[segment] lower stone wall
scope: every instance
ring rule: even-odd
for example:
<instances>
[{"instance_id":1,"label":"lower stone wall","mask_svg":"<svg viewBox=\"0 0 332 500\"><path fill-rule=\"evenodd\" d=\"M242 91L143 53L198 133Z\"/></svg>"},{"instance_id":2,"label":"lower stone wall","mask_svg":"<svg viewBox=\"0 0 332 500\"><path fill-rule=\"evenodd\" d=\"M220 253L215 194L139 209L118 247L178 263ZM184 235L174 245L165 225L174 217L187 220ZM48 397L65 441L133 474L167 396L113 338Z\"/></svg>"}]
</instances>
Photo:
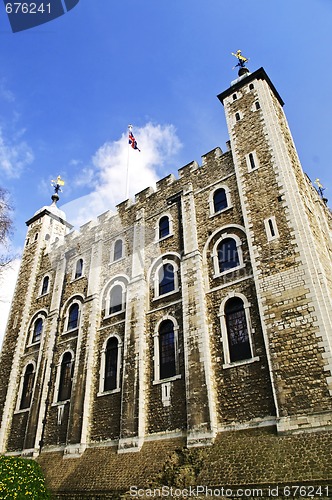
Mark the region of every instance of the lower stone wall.
<instances>
[{"instance_id":1,"label":"lower stone wall","mask_svg":"<svg viewBox=\"0 0 332 500\"><path fill-rule=\"evenodd\" d=\"M277 436L274 427L247 431L225 432L218 435L213 446L196 449L186 449L183 440L179 439L146 442L139 453L117 454L116 448L90 448L79 458L62 459L62 453L44 453L37 459L44 471L48 485L55 498L100 500L105 499L128 498L142 498L143 494L134 496L139 488L146 490L145 499L152 496L148 490L160 488L165 485L170 493L170 487L178 498L180 490L188 490L191 486L196 498L206 498L210 497L229 498L232 491L232 498L282 498L295 496L305 498L332 498L332 432L303 433L284 436ZM247 489L247 494L236 495L238 488ZM248 494L254 487L257 491L253 497ZM207 490L195 490L198 486L211 489ZM303 486L296 494L295 486ZM180 498L191 497L185 492ZM217 489L215 495L210 493L213 488ZM130 493L130 486L138 488Z\"/></svg>"}]
</instances>

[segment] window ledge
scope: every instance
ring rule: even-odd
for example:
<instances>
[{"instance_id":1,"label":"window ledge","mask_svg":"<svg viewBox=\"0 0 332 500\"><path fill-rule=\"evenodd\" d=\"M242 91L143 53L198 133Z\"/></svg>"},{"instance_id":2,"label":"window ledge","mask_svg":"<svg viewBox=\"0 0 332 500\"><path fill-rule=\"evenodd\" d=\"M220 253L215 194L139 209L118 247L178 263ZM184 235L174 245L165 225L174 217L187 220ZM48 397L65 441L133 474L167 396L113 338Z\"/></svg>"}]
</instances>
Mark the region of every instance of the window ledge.
<instances>
[{"instance_id":1,"label":"window ledge","mask_svg":"<svg viewBox=\"0 0 332 500\"><path fill-rule=\"evenodd\" d=\"M246 360L237 361L237 362L226 363L222 365L222 368L225 369L236 367L244 365L251 364L260 360L261 359L257 356Z\"/></svg>"},{"instance_id":2,"label":"window ledge","mask_svg":"<svg viewBox=\"0 0 332 500\"><path fill-rule=\"evenodd\" d=\"M65 405L65 404L70 402L70 399L68 399L66 400L53 402L51 405L53 407L64 405Z\"/></svg>"},{"instance_id":3,"label":"window ledge","mask_svg":"<svg viewBox=\"0 0 332 500\"><path fill-rule=\"evenodd\" d=\"M30 407L27 407L29 408L15 410L14 413L14 414L18 414L26 412L29 412L30 411Z\"/></svg>"},{"instance_id":4,"label":"window ledge","mask_svg":"<svg viewBox=\"0 0 332 500\"><path fill-rule=\"evenodd\" d=\"M66 330L62 332L62 335L71 334L71 333L78 332L79 328L77 327L75 328L71 328L73 329Z\"/></svg>"},{"instance_id":5,"label":"window ledge","mask_svg":"<svg viewBox=\"0 0 332 500\"><path fill-rule=\"evenodd\" d=\"M42 340L37 340L39 341L32 342L26 345L26 348L35 347L38 345L40 345L41 341Z\"/></svg>"},{"instance_id":6,"label":"window ledge","mask_svg":"<svg viewBox=\"0 0 332 500\"><path fill-rule=\"evenodd\" d=\"M103 320L105 320L113 317L120 314L125 312L125 309L122 309L122 310L115 312L111 314L108 314L103 317Z\"/></svg>"},{"instance_id":7,"label":"window ledge","mask_svg":"<svg viewBox=\"0 0 332 500\"><path fill-rule=\"evenodd\" d=\"M212 218L217 216L233 208L233 205L229 205L231 206L228 206L221 210L217 212L214 212L209 215L209 218Z\"/></svg>"},{"instance_id":8,"label":"window ledge","mask_svg":"<svg viewBox=\"0 0 332 500\"><path fill-rule=\"evenodd\" d=\"M121 258L114 260L110 261L108 265L110 266L116 263L118 263L124 260L125 260L125 256L122 256Z\"/></svg>"},{"instance_id":9,"label":"window ledge","mask_svg":"<svg viewBox=\"0 0 332 500\"><path fill-rule=\"evenodd\" d=\"M179 292L180 288L176 288L178 289L173 290L170 292L163 294L157 296L152 299L152 301L156 301L165 297L167 297L176 293Z\"/></svg>"},{"instance_id":10,"label":"window ledge","mask_svg":"<svg viewBox=\"0 0 332 500\"><path fill-rule=\"evenodd\" d=\"M118 393L122 390L119 388L117 388L112 390L100 392L97 393L97 397L99 397L113 394Z\"/></svg>"},{"instance_id":11,"label":"window ledge","mask_svg":"<svg viewBox=\"0 0 332 500\"><path fill-rule=\"evenodd\" d=\"M76 278L74 278L69 282L72 283L78 281L86 277L83 275L80 276Z\"/></svg>"},{"instance_id":12,"label":"window ledge","mask_svg":"<svg viewBox=\"0 0 332 500\"><path fill-rule=\"evenodd\" d=\"M49 295L49 291L46 292L37 296L37 299L43 298L44 297L48 295Z\"/></svg>"},{"instance_id":13,"label":"window ledge","mask_svg":"<svg viewBox=\"0 0 332 500\"><path fill-rule=\"evenodd\" d=\"M245 268L245 264L241 264L241 265L232 268L228 270L221 273L215 273L213 276L214 279L231 273L232 272Z\"/></svg>"},{"instance_id":14,"label":"window ledge","mask_svg":"<svg viewBox=\"0 0 332 500\"><path fill-rule=\"evenodd\" d=\"M180 379L181 379L181 374L180 374L167 378L159 380L155 380L153 381L153 385L157 385L173 381Z\"/></svg>"},{"instance_id":15,"label":"window ledge","mask_svg":"<svg viewBox=\"0 0 332 500\"><path fill-rule=\"evenodd\" d=\"M169 233L169 234L161 238L155 240L154 243L158 243L167 239L175 235L173 234L175 233Z\"/></svg>"}]
</instances>

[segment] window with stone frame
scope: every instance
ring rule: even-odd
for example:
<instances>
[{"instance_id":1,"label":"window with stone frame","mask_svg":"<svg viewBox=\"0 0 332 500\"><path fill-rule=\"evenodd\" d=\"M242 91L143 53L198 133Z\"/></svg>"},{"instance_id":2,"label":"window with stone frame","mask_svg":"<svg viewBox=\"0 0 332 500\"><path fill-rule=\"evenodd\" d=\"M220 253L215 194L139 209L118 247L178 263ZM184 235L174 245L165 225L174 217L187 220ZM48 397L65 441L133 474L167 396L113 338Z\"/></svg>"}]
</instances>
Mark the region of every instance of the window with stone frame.
<instances>
[{"instance_id":1,"label":"window with stone frame","mask_svg":"<svg viewBox=\"0 0 332 500\"><path fill-rule=\"evenodd\" d=\"M74 364L72 354L69 352L65 352L62 358L60 369L60 378L58 392L58 401L65 401L70 399L71 395L72 381L74 368Z\"/></svg>"},{"instance_id":2,"label":"window with stone frame","mask_svg":"<svg viewBox=\"0 0 332 500\"><path fill-rule=\"evenodd\" d=\"M243 302L241 298L237 297L232 297L225 303L225 316L226 324L229 355L230 362L234 362L252 358L252 354L249 336L248 326Z\"/></svg>"},{"instance_id":3,"label":"window with stone frame","mask_svg":"<svg viewBox=\"0 0 332 500\"><path fill-rule=\"evenodd\" d=\"M109 391L117 389L119 385L118 382L118 352L119 348L118 344L118 340L116 337L112 337L107 340L105 355L105 360L104 383L104 391Z\"/></svg>"},{"instance_id":4,"label":"window with stone frame","mask_svg":"<svg viewBox=\"0 0 332 500\"><path fill-rule=\"evenodd\" d=\"M115 261L120 260L123 256L123 242L121 239L117 239L114 244L113 255L113 261Z\"/></svg>"},{"instance_id":5,"label":"window with stone frame","mask_svg":"<svg viewBox=\"0 0 332 500\"><path fill-rule=\"evenodd\" d=\"M109 313L110 315L119 312L123 310L123 289L121 285L117 284L118 285L113 286L110 291L110 300Z\"/></svg>"},{"instance_id":6,"label":"window with stone frame","mask_svg":"<svg viewBox=\"0 0 332 500\"><path fill-rule=\"evenodd\" d=\"M175 272L173 264L169 262L167 262L160 267L159 272L159 295L163 295L167 293L171 292L175 290Z\"/></svg>"},{"instance_id":7,"label":"window with stone frame","mask_svg":"<svg viewBox=\"0 0 332 500\"><path fill-rule=\"evenodd\" d=\"M215 213L219 212L227 207L227 197L226 192L224 188L219 188L214 192L213 197L213 203L214 211Z\"/></svg>"},{"instance_id":8,"label":"window with stone frame","mask_svg":"<svg viewBox=\"0 0 332 500\"><path fill-rule=\"evenodd\" d=\"M79 278L83 275L83 259L80 258L76 263L76 265L74 279L78 279Z\"/></svg>"},{"instance_id":9,"label":"window with stone frame","mask_svg":"<svg viewBox=\"0 0 332 500\"><path fill-rule=\"evenodd\" d=\"M48 292L49 284L49 276L45 276L43 279L42 283L41 294L42 295L46 294Z\"/></svg>"},{"instance_id":10,"label":"window with stone frame","mask_svg":"<svg viewBox=\"0 0 332 500\"><path fill-rule=\"evenodd\" d=\"M219 272L221 273L227 271L240 265L240 261L237 248L237 244L234 238L224 238L219 244L217 248L218 259L219 267Z\"/></svg>"},{"instance_id":11,"label":"window with stone frame","mask_svg":"<svg viewBox=\"0 0 332 500\"><path fill-rule=\"evenodd\" d=\"M170 226L169 217L167 216L163 216L159 221L159 239L161 239L169 235L170 233Z\"/></svg>"},{"instance_id":12,"label":"window with stone frame","mask_svg":"<svg viewBox=\"0 0 332 500\"><path fill-rule=\"evenodd\" d=\"M35 321L33 327L33 332L32 336L31 343L35 343L40 342L43 329L43 319L40 317L38 317Z\"/></svg>"},{"instance_id":13,"label":"window with stone frame","mask_svg":"<svg viewBox=\"0 0 332 500\"><path fill-rule=\"evenodd\" d=\"M161 380L172 377L176 375L176 345L175 340L174 325L171 320L165 320L160 324L159 331L159 379Z\"/></svg>"},{"instance_id":14,"label":"window with stone frame","mask_svg":"<svg viewBox=\"0 0 332 500\"><path fill-rule=\"evenodd\" d=\"M23 384L20 403L20 410L27 409L30 407L31 403L34 384L35 374L35 370L34 365L31 363L26 366L23 379Z\"/></svg>"},{"instance_id":15,"label":"window with stone frame","mask_svg":"<svg viewBox=\"0 0 332 500\"><path fill-rule=\"evenodd\" d=\"M68 317L67 330L72 330L78 328L79 316L79 312L80 308L78 303L76 302L70 306L68 313Z\"/></svg>"}]
</instances>

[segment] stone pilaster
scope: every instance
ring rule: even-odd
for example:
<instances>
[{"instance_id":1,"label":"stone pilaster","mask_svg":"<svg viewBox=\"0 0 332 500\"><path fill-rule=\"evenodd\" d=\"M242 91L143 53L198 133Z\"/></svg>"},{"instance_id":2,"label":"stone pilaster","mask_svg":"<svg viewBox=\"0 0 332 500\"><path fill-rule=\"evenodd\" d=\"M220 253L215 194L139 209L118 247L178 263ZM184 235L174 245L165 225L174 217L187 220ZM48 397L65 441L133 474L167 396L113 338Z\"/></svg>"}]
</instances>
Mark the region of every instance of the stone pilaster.
<instances>
[{"instance_id":1,"label":"stone pilaster","mask_svg":"<svg viewBox=\"0 0 332 500\"><path fill-rule=\"evenodd\" d=\"M216 420L213 385L213 380L210 353L210 348L205 299L202 260L202 256L198 249L195 206L192 186L189 184L183 194L182 201L182 210L184 245L184 253L181 265L181 275L183 306L183 328L187 410L187 446L200 446L206 444L211 444L216 432Z\"/></svg>"}]
</instances>

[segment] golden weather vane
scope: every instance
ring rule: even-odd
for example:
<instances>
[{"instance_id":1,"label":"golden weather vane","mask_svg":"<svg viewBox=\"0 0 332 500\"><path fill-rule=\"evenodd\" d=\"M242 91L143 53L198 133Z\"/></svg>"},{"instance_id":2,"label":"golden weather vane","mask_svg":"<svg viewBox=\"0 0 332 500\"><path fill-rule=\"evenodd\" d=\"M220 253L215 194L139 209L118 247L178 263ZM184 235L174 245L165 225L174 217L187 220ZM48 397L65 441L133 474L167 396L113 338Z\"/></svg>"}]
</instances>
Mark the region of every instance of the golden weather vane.
<instances>
[{"instance_id":1,"label":"golden weather vane","mask_svg":"<svg viewBox=\"0 0 332 500\"><path fill-rule=\"evenodd\" d=\"M323 193L326 188L325 189L318 178L314 181L314 185L315 183L318 189L318 191L321 197L323 198Z\"/></svg>"},{"instance_id":2,"label":"golden weather vane","mask_svg":"<svg viewBox=\"0 0 332 500\"><path fill-rule=\"evenodd\" d=\"M51 183L51 184L54 188L56 194L57 193L60 191L61 191L61 186L64 186L65 182L62 178L61 180L61 176L59 175L56 180L52 180Z\"/></svg>"},{"instance_id":3,"label":"golden weather vane","mask_svg":"<svg viewBox=\"0 0 332 500\"><path fill-rule=\"evenodd\" d=\"M242 55L241 50L237 50L237 52L235 53L232 52L232 55L236 57L238 60L238 64L234 67L238 66L243 67L245 67L245 65L249 60L249 59Z\"/></svg>"}]
</instances>

